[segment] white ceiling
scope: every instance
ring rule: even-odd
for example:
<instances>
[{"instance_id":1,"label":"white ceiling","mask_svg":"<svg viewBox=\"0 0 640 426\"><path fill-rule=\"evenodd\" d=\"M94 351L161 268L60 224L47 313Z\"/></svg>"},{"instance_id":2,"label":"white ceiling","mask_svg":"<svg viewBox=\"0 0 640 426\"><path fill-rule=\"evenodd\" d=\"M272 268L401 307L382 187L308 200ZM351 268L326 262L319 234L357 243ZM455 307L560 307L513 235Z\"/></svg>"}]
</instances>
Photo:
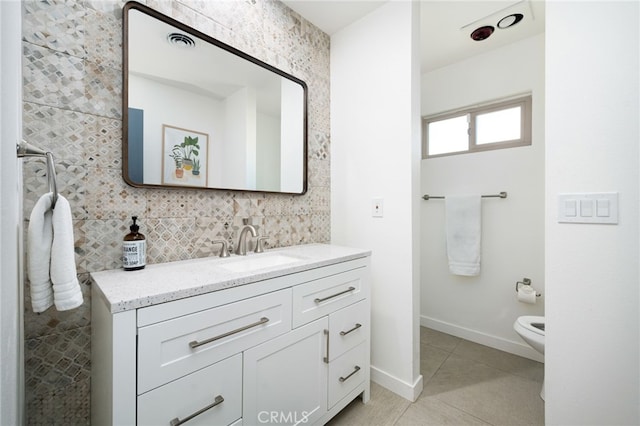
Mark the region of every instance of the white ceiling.
<instances>
[{"instance_id":1,"label":"white ceiling","mask_svg":"<svg viewBox=\"0 0 640 426\"><path fill-rule=\"evenodd\" d=\"M330 35L334 33L367 14L387 1L388 0L281 0L285 4L326 33Z\"/></svg>"},{"instance_id":2,"label":"white ceiling","mask_svg":"<svg viewBox=\"0 0 640 426\"><path fill-rule=\"evenodd\" d=\"M421 0L421 43L422 69L423 73L514 42L544 32L544 0ZM331 35L384 4L387 0L352 0L348 1L334 0L283 0L283 2L326 33ZM484 25L491 25L495 27L499 19L513 13L521 13L525 16L521 22L508 29L498 29L487 39L479 42L471 39L470 34L474 29Z\"/></svg>"}]
</instances>

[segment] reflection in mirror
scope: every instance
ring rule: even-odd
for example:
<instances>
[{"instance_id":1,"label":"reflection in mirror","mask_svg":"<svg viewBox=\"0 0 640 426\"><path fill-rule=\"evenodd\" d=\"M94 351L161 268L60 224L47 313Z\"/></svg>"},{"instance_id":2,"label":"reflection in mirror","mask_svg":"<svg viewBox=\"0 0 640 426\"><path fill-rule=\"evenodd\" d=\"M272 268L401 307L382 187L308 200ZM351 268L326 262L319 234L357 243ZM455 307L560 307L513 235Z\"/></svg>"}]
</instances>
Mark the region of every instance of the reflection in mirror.
<instances>
[{"instance_id":1,"label":"reflection in mirror","mask_svg":"<svg viewBox=\"0 0 640 426\"><path fill-rule=\"evenodd\" d=\"M304 82L138 3L130 2L124 7L124 96L123 169L124 179L133 186L156 186L210 188L303 194L306 190L306 143L307 121L306 112L307 88Z\"/></svg>"}]
</instances>

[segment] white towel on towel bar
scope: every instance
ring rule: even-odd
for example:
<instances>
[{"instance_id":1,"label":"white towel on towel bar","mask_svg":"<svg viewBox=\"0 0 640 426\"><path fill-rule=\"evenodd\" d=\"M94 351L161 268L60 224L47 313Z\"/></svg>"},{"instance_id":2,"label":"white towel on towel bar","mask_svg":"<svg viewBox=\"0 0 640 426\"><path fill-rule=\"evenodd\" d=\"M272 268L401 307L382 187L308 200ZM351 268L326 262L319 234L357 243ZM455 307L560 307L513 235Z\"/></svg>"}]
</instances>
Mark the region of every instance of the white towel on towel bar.
<instances>
[{"instance_id":1,"label":"white towel on towel bar","mask_svg":"<svg viewBox=\"0 0 640 426\"><path fill-rule=\"evenodd\" d=\"M479 275L480 271L481 245L481 195L462 195L458 196L445 196L446 220L446 240L450 273L457 275L472 276Z\"/></svg>"},{"instance_id":2,"label":"white towel on towel bar","mask_svg":"<svg viewBox=\"0 0 640 426\"><path fill-rule=\"evenodd\" d=\"M51 209L53 198L52 193L46 193L38 200L31 213L27 236L27 250L28 270L32 308L36 313L43 312L54 304L59 311L69 310L80 306L83 302L83 297L77 278L75 262L73 228L72 219L69 202L59 194L56 204L55 209Z\"/></svg>"}]
</instances>

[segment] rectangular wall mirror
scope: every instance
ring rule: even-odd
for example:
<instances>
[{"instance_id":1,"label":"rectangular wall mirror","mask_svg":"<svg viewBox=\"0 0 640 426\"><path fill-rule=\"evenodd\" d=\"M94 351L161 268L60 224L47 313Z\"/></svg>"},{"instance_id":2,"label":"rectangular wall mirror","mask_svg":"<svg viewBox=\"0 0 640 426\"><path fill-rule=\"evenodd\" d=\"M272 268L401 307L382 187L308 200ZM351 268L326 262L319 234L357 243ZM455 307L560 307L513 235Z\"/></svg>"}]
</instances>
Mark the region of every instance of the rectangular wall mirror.
<instances>
[{"instance_id":1,"label":"rectangular wall mirror","mask_svg":"<svg viewBox=\"0 0 640 426\"><path fill-rule=\"evenodd\" d=\"M219 41L139 3L129 1L123 9L123 177L128 184L139 187L207 188L297 194L305 194L307 187L307 87L304 82Z\"/></svg>"}]
</instances>

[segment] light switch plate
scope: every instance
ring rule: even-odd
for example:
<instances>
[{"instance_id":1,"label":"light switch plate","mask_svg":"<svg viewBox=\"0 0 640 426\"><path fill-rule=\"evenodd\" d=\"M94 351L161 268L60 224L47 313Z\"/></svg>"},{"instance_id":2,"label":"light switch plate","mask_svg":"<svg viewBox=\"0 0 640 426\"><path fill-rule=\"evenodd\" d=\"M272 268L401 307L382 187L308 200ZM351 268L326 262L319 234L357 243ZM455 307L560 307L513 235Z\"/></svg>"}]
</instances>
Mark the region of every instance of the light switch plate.
<instances>
[{"instance_id":1,"label":"light switch plate","mask_svg":"<svg viewBox=\"0 0 640 426\"><path fill-rule=\"evenodd\" d=\"M383 199L381 198L373 198L372 201L372 217L383 217Z\"/></svg>"},{"instance_id":2,"label":"light switch plate","mask_svg":"<svg viewBox=\"0 0 640 426\"><path fill-rule=\"evenodd\" d=\"M558 223L579 223L602 224L618 224L618 192L612 192L610 193L567 193L558 195Z\"/></svg>"}]
</instances>

